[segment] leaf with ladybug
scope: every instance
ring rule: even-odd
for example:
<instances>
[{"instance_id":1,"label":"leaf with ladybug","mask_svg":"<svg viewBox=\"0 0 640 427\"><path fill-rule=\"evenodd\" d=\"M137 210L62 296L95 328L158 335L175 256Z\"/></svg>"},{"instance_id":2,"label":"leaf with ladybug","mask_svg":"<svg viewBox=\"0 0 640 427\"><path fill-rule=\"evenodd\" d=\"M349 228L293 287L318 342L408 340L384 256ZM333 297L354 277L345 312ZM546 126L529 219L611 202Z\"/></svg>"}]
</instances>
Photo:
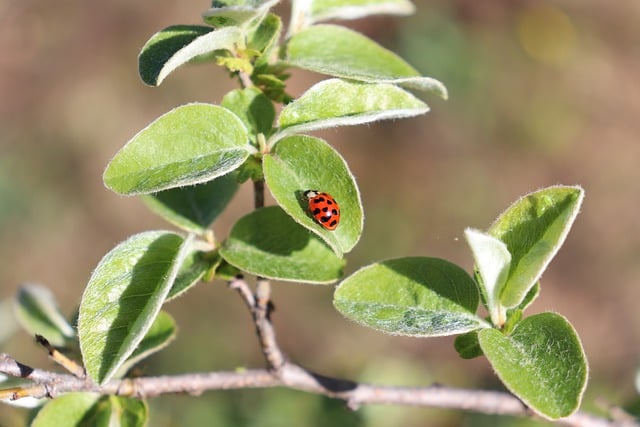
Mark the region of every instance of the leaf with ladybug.
<instances>
[{"instance_id":1,"label":"leaf with ladybug","mask_svg":"<svg viewBox=\"0 0 640 427\"><path fill-rule=\"evenodd\" d=\"M272 152L264 156L263 160L265 181L276 201L294 220L320 237L339 255L350 251L359 240L363 227L363 212L358 189L354 178L341 155L323 140L315 137L297 135L281 139ZM311 208L309 195L315 195L315 193L327 193L333 204L338 206L339 222L334 226L328 227L318 220L320 213L314 214ZM322 201L318 200L320 208L328 207L327 196Z\"/></svg>"}]
</instances>

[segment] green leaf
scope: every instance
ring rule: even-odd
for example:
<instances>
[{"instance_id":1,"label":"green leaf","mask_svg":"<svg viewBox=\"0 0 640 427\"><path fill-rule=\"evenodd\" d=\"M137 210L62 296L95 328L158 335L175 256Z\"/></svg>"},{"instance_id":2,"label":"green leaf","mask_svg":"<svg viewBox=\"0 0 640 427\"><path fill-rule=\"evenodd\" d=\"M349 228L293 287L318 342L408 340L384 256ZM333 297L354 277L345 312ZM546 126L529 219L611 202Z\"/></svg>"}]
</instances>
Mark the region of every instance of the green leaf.
<instances>
[{"instance_id":1,"label":"green leaf","mask_svg":"<svg viewBox=\"0 0 640 427\"><path fill-rule=\"evenodd\" d=\"M248 27L254 25L261 20L271 7L278 3L279 0L258 1L252 0L214 0L212 8L203 13L203 18L206 23L215 27L239 26Z\"/></svg>"},{"instance_id":2,"label":"green leaf","mask_svg":"<svg viewBox=\"0 0 640 427\"><path fill-rule=\"evenodd\" d=\"M241 30L236 27L232 27L216 30L209 27L189 25L179 25L168 27L153 35L142 49L139 58L139 72L143 81L150 86L158 86L173 71L180 66L200 56L219 50L234 50L236 44L243 44L243 36Z\"/></svg>"},{"instance_id":3,"label":"green leaf","mask_svg":"<svg viewBox=\"0 0 640 427\"><path fill-rule=\"evenodd\" d=\"M223 99L222 106L235 113L242 121L250 134L255 135L261 133L268 136L271 133L276 113L272 102L258 89L253 87L242 89L237 89L227 93Z\"/></svg>"},{"instance_id":4,"label":"green leaf","mask_svg":"<svg viewBox=\"0 0 640 427\"><path fill-rule=\"evenodd\" d=\"M511 261L511 256L505 244L496 238L480 231L467 228L465 231L465 236L474 256L476 267L482 279L479 284L484 287L484 293L487 299L486 303L493 324L500 327L506 322L506 308L501 305L500 296L507 279Z\"/></svg>"},{"instance_id":5,"label":"green leaf","mask_svg":"<svg viewBox=\"0 0 640 427\"><path fill-rule=\"evenodd\" d=\"M167 297L167 301L171 300L183 294L193 286L198 283L212 266L220 262L219 254L212 252L204 252L193 248L186 256L170 291Z\"/></svg>"},{"instance_id":6,"label":"green leaf","mask_svg":"<svg viewBox=\"0 0 640 427\"><path fill-rule=\"evenodd\" d=\"M354 179L343 158L329 145L321 139L305 136L292 136L281 140L272 152L264 156L263 161L266 182L277 203L296 221L320 237L339 254L349 252L359 240L363 227L363 212L359 192ZM305 190L317 190L331 194L340 206L341 219L337 228L331 232L315 222L308 209L308 200L304 195Z\"/></svg>"},{"instance_id":7,"label":"green leaf","mask_svg":"<svg viewBox=\"0 0 640 427\"><path fill-rule=\"evenodd\" d=\"M457 336L454 342L454 346L461 358L466 359L471 359L484 355L478 341L478 331L472 331Z\"/></svg>"},{"instance_id":8,"label":"green leaf","mask_svg":"<svg viewBox=\"0 0 640 427\"><path fill-rule=\"evenodd\" d=\"M256 51L262 53L255 62L256 67L267 66L273 50L277 47L277 43L280 37L282 29L282 21L280 17L270 12L262 21L256 29L249 34L247 42L248 48Z\"/></svg>"},{"instance_id":9,"label":"green leaf","mask_svg":"<svg viewBox=\"0 0 640 427\"><path fill-rule=\"evenodd\" d=\"M413 13L415 9L414 5L408 0L312 0L310 10L310 23L336 19L357 19L373 15L408 15Z\"/></svg>"},{"instance_id":10,"label":"green leaf","mask_svg":"<svg viewBox=\"0 0 640 427\"><path fill-rule=\"evenodd\" d=\"M167 312L160 311L154 321L150 328L140 343L132 354L123 364L120 368L116 377L122 377L135 365L142 360L159 351L168 346L173 340L177 333L177 328L174 320Z\"/></svg>"},{"instance_id":11,"label":"green leaf","mask_svg":"<svg viewBox=\"0 0 640 427\"><path fill-rule=\"evenodd\" d=\"M208 232L208 228L223 211L235 194L239 186L233 174L227 174L205 183L187 187L176 188L149 195L145 195L141 198L151 210L179 228L202 235Z\"/></svg>"},{"instance_id":12,"label":"green leaf","mask_svg":"<svg viewBox=\"0 0 640 427\"><path fill-rule=\"evenodd\" d=\"M92 410L100 398L100 394L88 393L68 393L49 401L39 412L31 424L31 427L57 427L61 426L76 427L83 427L89 425L87 421L92 413Z\"/></svg>"},{"instance_id":13,"label":"green leaf","mask_svg":"<svg viewBox=\"0 0 640 427\"><path fill-rule=\"evenodd\" d=\"M344 261L336 256L322 241L295 222L280 207L272 206L257 210L240 219L233 227L228 238L220 248L220 254L230 264L251 274L271 279L318 284L325 284L333 282L341 276L344 265Z\"/></svg>"},{"instance_id":14,"label":"green leaf","mask_svg":"<svg viewBox=\"0 0 640 427\"><path fill-rule=\"evenodd\" d=\"M540 290L540 282L536 282L534 286L530 288L529 292L527 294L520 304L518 306L519 309L523 311L529 307L535 300L539 296Z\"/></svg>"},{"instance_id":15,"label":"green leaf","mask_svg":"<svg viewBox=\"0 0 640 427\"><path fill-rule=\"evenodd\" d=\"M427 105L408 92L392 84L371 84L359 82L349 82L338 79L328 79L313 86L298 99L289 104L282 110L278 122L281 131L273 138L278 139L286 135L297 133L304 133L319 129L347 125L358 125L386 119L394 119L414 116L426 113L429 109Z\"/></svg>"},{"instance_id":16,"label":"green leaf","mask_svg":"<svg viewBox=\"0 0 640 427\"><path fill-rule=\"evenodd\" d=\"M23 328L33 335L39 334L46 338L53 346L60 347L64 346L75 339L75 331L60 311L54 295L48 288L34 284L25 284L20 287L14 305L16 316Z\"/></svg>"},{"instance_id":17,"label":"green leaf","mask_svg":"<svg viewBox=\"0 0 640 427\"><path fill-rule=\"evenodd\" d=\"M410 257L390 260L366 266L347 278L338 286L334 295L334 305L344 316L361 324L383 332L399 335L430 337L458 334L488 327L487 323L475 315L479 297L475 283L463 269L443 259L421 257Z\"/></svg>"},{"instance_id":18,"label":"green leaf","mask_svg":"<svg viewBox=\"0 0 640 427\"><path fill-rule=\"evenodd\" d=\"M247 130L235 114L225 108L209 104L195 103L179 107L163 115L137 134L117 153L108 166L104 174L105 185L117 193L129 195L147 193L153 193L171 188L206 182L230 172L241 165L253 149L248 143Z\"/></svg>"},{"instance_id":19,"label":"green leaf","mask_svg":"<svg viewBox=\"0 0 640 427\"><path fill-rule=\"evenodd\" d=\"M445 86L440 82L434 79L421 76L415 69L394 53L384 48L372 40L354 31L336 25L316 25L305 29L293 35L286 44L285 61L290 65L324 74L347 79L375 83L393 83L417 91L432 93L446 99L447 93Z\"/></svg>"},{"instance_id":20,"label":"green leaf","mask_svg":"<svg viewBox=\"0 0 640 427\"><path fill-rule=\"evenodd\" d=\"M148 409L145 402L136 399L114 396L102 396L92 393L67 393L47 403L32 422L31 427L89 427L140 427L144 426L148 416Z\"/></svg>"},{"instance_id":21,"label":"green leaf","mask_svg":"<svg viewBox=\"0 0 640 427\"><path fill-rule=\"evenodd\" d=\"M546 418L553 419L569 416L578 409L587 383L588 367L581 343L571 324L563 317L554 313L542 313L527 318L518 324L511 335L507 336L495 329L485 329L478 332L480 346L497 374L509 390L517 396L537 413Z\"/></svg>"},{"instance_id":22,"label":"green leaf","mask_svg":"<svg viewBox=\"0 0 640 427\"><path fill-rule=\"evenodd\" d=\"M237 180L239 183L243 183L250 179L254 181L262 180L264 179L262 163L262 159L254 156L250 156L237 170Z\"/></svg>"},{"instance_id":23,"label":"green leaf","mask_svg":"<svg viewBox=\"0 0 640 427\"><path fill-rule=\"evenodd\" d=\"M116 396L110 396L109 400L111 407L111 416L110 423L107 427L112 427L115 419L116 426L123 427L144 427L148 418L148 407L145 401L131 398Z\"/></svg>"},{"instance_id":24,"label":"green leaf","mask_svg":"<svg viewBox=\"0 0 640 427\"><path fill-rule=\"evenodd\" d=\"M223 260L220 264L216 266L214 273L215 273L215 278L226 281L230 280L242 272L236 267L235 267ZM214 279L212 274L212 276L210 280Z\"/></svg>"},{"instance_id":25,"label":"green leaf","mask_svg":"<svg viewBox=\"0 0 640 427\"><path fill-rule=\"evenodd\" d=\"M509 308L518 306L540 278L544 271L563 243L578 213L584 197L584 191L578 186L552 186L525 196L508 208L489 229L488 233L506 244L512 259L508 278L500 296L500 303Z\"/></svg>"},{"instance_id":26,"label":"green leaf","mask_svg":"<svg viewBox=\"0 0 640 427\"><path fill-rule=\"evenodd\" d=\"M134 351L151 327L190 249L193 235L186 239L174 233L159 231L150 231L135 235L118 245L103 258L92 275L83 295L79 311L78 332L84 364L90 378L100 384L108 380Z\"/></svg>"}]
</instances>

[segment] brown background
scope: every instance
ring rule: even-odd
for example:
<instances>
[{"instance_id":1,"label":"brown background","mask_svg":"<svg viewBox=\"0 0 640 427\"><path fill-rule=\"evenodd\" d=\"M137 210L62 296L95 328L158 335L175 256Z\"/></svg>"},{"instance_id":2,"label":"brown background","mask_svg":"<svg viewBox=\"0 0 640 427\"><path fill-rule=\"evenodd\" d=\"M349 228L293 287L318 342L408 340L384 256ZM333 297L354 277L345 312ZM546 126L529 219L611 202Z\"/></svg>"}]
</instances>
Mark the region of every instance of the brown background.
<instances>
[{"instance_id":1,"label":"brown background","mask_svg":"<svg viewBox=\"0 0 640 427\"><path fill-rule=\"evenodd\" d=\"M418 118L321 133L344 155L360 185L366 218L363 240L348 257L348 272L374 260L407 255L445 257L471 270L471 256L462 236L465 227L485 228L505 208L523 194L553 184L580 184L586 189L586 201L569 238L543 278L541 295L529 313L552 310L568 316L582 338L592 368L585 406L622 404L634 396L633 377L639 358L640 328L640 225L639 180L640 143L640 2L577 1L420 1L416 15L405 18L378 18L347 23L401 54L424 74L435 77L449 86L450 100L429 99L433 112ZM20 282L29 281L50 285L67 315L74 312L92 269L110 248L133 233L170 226L147 211L138 199L120 197L103 188L100 175L111 157L128 139L157 116L181 104L194 101L216 102L235 85L215 66L188 66L171 75L159 89L143 86L137 74L137 53L150 35L171 23L198 24L207 2L155 1L65 2L1 1L0 9L0 299L13 297ZM293 360L322 373L389 384L428 384L434 381L453 386L498 387L485 359L462 361L456 355L450 338L419 340L381 335L345 321L331 306L332 288L277 283L275 287L275 321L282 346ZM168 397L152 401L152 425L327 425L313 414L337 413L346 417L336 425L435 425L488 422L447 411L365 408L354 416L324 401L298 393L253 391L241 393L209 393L200 398ZM142 367L147 374L262 366L248 314L235 294L218 282L200 286L167 307L181 326L177 341ZM45 354L21 331L0 349L36 366L49 367ZM234 219L252 209L250 188L246 185L213 229L223 239ZM289 91L297 95L319 78L308 73L295 73ZM0 408L0 425L22 425L23 411Z\"/></svg>"}]
</instances>

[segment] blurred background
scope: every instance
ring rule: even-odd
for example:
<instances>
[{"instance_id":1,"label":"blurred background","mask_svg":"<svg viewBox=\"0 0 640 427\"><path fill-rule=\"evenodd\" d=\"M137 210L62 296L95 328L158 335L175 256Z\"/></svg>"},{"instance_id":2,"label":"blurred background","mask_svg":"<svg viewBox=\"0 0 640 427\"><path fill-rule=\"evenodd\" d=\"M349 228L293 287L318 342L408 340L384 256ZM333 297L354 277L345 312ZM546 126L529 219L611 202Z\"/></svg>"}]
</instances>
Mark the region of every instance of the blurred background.
<instances>
[{"instance_id":1,"label":"blurred background","mask_svg":"<svg viewBox=\"0 0 640 427\"><path fill-rule=\"evenodd\" d=\"M501 211L525 193L553 184L581 184L586 190L585 204L566 243L542 279L542 294L527 314L554 310L567 316L581 336L590 364L590 383L582 408L595 411L634 400L633 378L640 359L640 167L640 2L571 1L419 0L415 16L374 18L346 23L396 51L425 74L447 84L450 100L429 99L432 111L423 117L352 128L341 128L321 134L343 154L360 184L366 219L362 241L348 257L347 274L372 261L407 255L437 256L472 269L472 258L463 238L464 227L486 228ZM146 230L172 228L149 212L138 199L118 196L105 189L100 176L109 160L126 141L155 118L178 105L193 101L216 102L234 86L224 73L212 65L188 66L171 75L159 89L144 86L137 75L137 52L154 32L174 23L197 24L209 3L160 0L152 3L114 0L108 2L0 0L0 300L13 298L20 283L28 281L50 286L66 314L73 314L92 270L106 252L129 235ZM345 321L332 307L332 287L276 283L274 287L275 323L282 348L293 361L324 374L383 384L426 385L436 382L455 387L501 388L485 359L460 360L453 348L453 338L415 339L386 336ZM367 407L351 413L341 403L291 390L209 392L200 397L168 396L152 400L150 426L383 426L532 425L527 422L443 410ZM240 299L221 282L200 285L165 308L176 318L180 329L176 342L142 364L142 372L148 375L264 366L249 316ZM36 367L51 368L44 351L20 330L0 344L0 350ZM246 184L213 230L223 239L234 220L252 209L251 191ZM0 427L25 425L27 411L1 406ZM320 77L297 72L290 81L290 93L297 95ZM11 330L10 318L0 326L7 335ZM288 3L278 9L286 15Z\"/></svg>"}]
</instances>

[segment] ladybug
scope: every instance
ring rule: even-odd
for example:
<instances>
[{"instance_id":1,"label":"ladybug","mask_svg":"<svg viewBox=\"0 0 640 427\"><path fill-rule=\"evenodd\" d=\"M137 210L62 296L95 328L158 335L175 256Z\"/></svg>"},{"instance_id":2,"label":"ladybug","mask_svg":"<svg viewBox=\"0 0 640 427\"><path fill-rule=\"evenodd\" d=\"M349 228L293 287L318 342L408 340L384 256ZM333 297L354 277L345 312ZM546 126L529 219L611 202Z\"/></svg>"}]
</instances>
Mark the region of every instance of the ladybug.
<instances>
[{"instance_id":1,"label":"ladybug","mask_svg":"<svg viewBox=\"0 0 640 427\"><path fill-rule=\"evenodd\" d=\"M327 193L314 190L308 190L304 192L304 196L308 198L308 202L309 210L316 221L323 227L328 230L335 230L340 220L340 211L339 206L333 197Z\"/></svg>"}]
</instances>

